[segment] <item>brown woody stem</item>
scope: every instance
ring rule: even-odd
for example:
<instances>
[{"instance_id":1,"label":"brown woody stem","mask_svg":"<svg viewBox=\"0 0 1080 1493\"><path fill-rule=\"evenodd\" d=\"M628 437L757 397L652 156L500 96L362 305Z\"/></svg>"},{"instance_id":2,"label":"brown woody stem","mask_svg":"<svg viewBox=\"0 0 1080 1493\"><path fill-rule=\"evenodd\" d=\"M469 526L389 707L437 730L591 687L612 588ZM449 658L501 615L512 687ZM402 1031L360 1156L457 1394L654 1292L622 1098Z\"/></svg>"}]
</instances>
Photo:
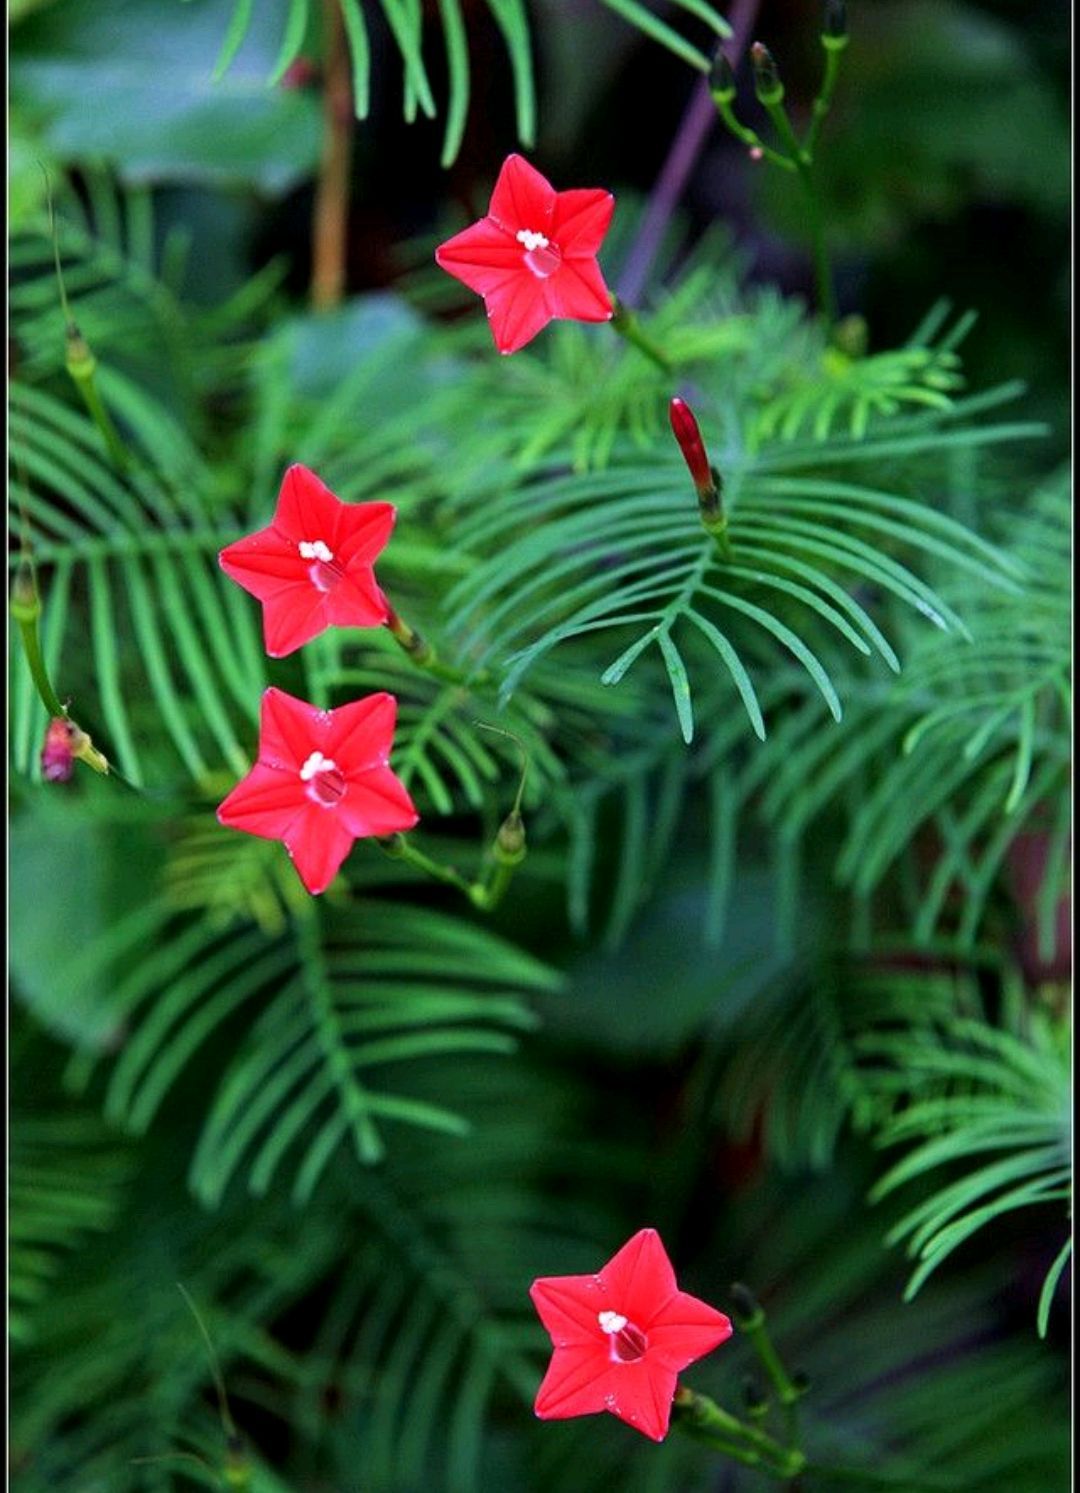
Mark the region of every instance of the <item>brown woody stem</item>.
<instances>
[{"instance_id":1,"label":"brown woody stem","mask_svg":"<svg viewBox=\"0 0 1080 1493\"><path fill-rule=\"evenodd\" d=\"M348 51L343 20L338 0L324 0L326 51L323 90L323 143L315 197L313 231L312 305L319 310L332 308L341 302L345 289L350 170L352 157L353 106Z\"/></svg>"}]
</instances>

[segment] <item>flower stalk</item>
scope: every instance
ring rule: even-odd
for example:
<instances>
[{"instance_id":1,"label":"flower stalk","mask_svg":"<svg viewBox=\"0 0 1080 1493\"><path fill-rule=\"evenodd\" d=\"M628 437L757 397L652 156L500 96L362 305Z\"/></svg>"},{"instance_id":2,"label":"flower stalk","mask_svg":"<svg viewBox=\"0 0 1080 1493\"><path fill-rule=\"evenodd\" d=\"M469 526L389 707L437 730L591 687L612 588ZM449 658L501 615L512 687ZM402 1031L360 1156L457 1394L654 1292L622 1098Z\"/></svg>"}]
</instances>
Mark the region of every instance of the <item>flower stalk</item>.
<instances>
[{"instance_id":1,"label":"flower stalk","mask_svg":"<svg viewBox=\"0 0 1080 1493\"><path fill-rule=\"evenodd\" d=\"M789 1441L795 1442L798 1429L798 1403L807 1391L808 1383L804 1377L789 1375L773 1343L768 1331L764 1309L747 1287L736 1282L730 1290L735 1322L746 1336L755 1352L784 1412Z\"/></svg>"},{"instance_id":2,"label":"flower stalk","mask_svg":"<svg viewBox=\"0 0 1080 1493\"><path fill-rule=\"evenodd\" d=\"M819 315L829 330L837 319L831 272L825 237L823 213L809 145L799 141L784 104L785 90L774 59L764 44L757 42L751 47L751 58L754 68L756 96L768 114L802 185L807 212Z\"/></svg>"},{"instance_id":3,"label":"flower stalk","mask_svg":"<svg viewBox=\"0 0 1080 1493\"><path fill-rule=\"evenodd\" d=\"M528 757L523 743L510 732L477 720L476 727L510 738L517 743L523 755L522 771L512 808L502 822L487 853L481 874L471 882L454 867L438 861L417 848L405 835L400 833L378 840L386 855L410 865L443 884L455 887L480 911L490 912L500 903L508 890L516 870L525 859L527 851L526 831L521 809L528 768Z\"/></svg>"},{"instance_id":4,"label":"flower stalk","mask_svg":"<svg viewBox=\"0 0 1080 1493\"><path fill-rule=\"evenodd\" d=\"M78 328L71 312L62 271L51 184L46 171L45 176L46 196L58 289L65 323L65 366L103 440L114 465L123 472L129 466L129 456L99 391L95 378L97 360Z\"/></svg>"},{"instance_id":5,"label":"flower stalk","mask_svg":"<svg viewBox=\"0 0 1080 1493\"><path fill-rule=\"evenodd\" d=\"M403 619L393 606L388 603L388 615L385 625L392 636L416 667L448 683L466 685L484 683L489 677L486 670L472 675L443 662L439 659L434 647Z\"/></svg>"},{"instance_id":6,"label":"flower stalk","mask_svg":"<svg viewBox=\"0 0 1080 1493\"><path fill-rule=\"evenodd\" d=\"M821 39L825 60L824 75L811 109L811 120L804 139L800 141L784 104L785 90L775 59L764 44L755 41L750 50L756 97L770 118L781 149L766 144L754 130L744 125L735 114L736 83L731 67L723 53L718 50L710 76L709 87L715 107L728 130L748 149L755 160L764 160L798 176L804 196L814 274L818 314L830 335L836 320L836 307L820 190L814 167L822 125L830 109L839 75L841 57L849 42L845 0L825 0Z\"/></svg>"},{"instance_id":7,"label":"flower stalk","mask_svg":"<svg viewBox=\"0 0 1080 1493\"><path fill-rule=\"evenodd\" d=\"M796 1477L806 1468L806 1456L794 1446L785 1446L760 1429L748 1425L707 1397L683 1385L676 1392L673 1403L673 1421L687 1434L744 1465L756 1467L784 1481Z\"/></svg>"},{"instance_id":8,"label":"flower stalk","mask_svg":"<svg viewBox=\"0 0 1080 1493\"><path fill-rule=\"evenodd\" d=\"M672 374L672 363L655 343L642 330L637 316L616 296L612 295L612 316L610 324L617 333L646 357L665 374Z\"/></svg>"},{"instance_id":9,"label":"flower stalk","mask_svg":"<svg viewBox=\"0 0 1080 1493\"><path fill-rule=\"evenodd\" d=\"M110 763L94 745L90 735L71 720L51 681L41 646L39 627L42 608L33 570L29 563L24 563L17 572L10 600L11 615L17 626L22 648L35 688L53 723L60 722L66 727L64 749L66 755L84 762L102 776L110 773Z\"/></svg>"}]
</instances>

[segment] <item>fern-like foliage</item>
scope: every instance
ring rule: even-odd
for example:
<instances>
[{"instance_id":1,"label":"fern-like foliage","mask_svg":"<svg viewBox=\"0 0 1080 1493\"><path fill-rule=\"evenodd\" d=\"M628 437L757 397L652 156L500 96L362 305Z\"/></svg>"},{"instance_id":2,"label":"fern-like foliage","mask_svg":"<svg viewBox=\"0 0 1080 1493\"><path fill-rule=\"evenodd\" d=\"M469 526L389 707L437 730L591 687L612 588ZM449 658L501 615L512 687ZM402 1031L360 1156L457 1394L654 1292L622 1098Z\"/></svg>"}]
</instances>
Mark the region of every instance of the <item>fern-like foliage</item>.
<instances>
[{"instance_id":1,"label":"fern-like foliage","mask_svg":"<svg viewBox=\"0 0 1080 1493\"><path fill-rule=\"evenodd\" d=\"M492 504L494 483L475 487L460 522L461 541L481 556L480 563L449 593L450 625L482 648L481 660L506 660L503 696L508 698L535 661L575 638L610 632L622 645L601 675L604 684L617 685L639 658L654 646L668 678L684 741L694 740L694 680L725 671L757 735L766 735L758 694L742 653L783 649L798 660L838 721L843 713L836 685L815 644L820 637L896 669L895 649L856 592L860 586L895 599L946 632L966 630L949 602L893 552L922 551L994 586L1016 589L1016 562L951 519L860 473L899 455L913 458L949 440L977 445L1006 433L1000 427L947 429L951 416L925 416L897 434L797 447L792 443L751 456L734 428L715 456L723 474L735 558L725 562L701 527L676 450L623 460L588 476L541 473L522 483L513 501Z\"/></svg>"},{"instance_id":2,"label":"fern-like foliage","mask_svg":"<svg viewBox=\"0 0 1080 1493\"><path fill-rule=\"evenodd\" d=\"M842 424L856 439L866 434L872 418L896 416L905 406L948 411L956 391L964 385L957 350L976 318L969 313L939 338L950 308L943 302L934 307L902 348L867 356L864 348L842 346L844 331L857 344L866 334L860 323L843 325L837 339L825 349L805 331L799 339L806 347L804 367L787 350L772 382L767 374L759 392L763 407L754 424L755 439L762 442L778 437L787 440L808 434L821 441Z\"/></svg>"},{"instance_id":3,"label":"fern-like foliage","mask_svg":"<svg viewBox=\"0 0 1080 1493\"><path fill-rule=\"evenodd\" d=\"M404 73L403 117L410 123L419 116L435 119L438 109L425 58L424 13L418 0L378 0L378 8L401 57ZM448 82L442 164L449 166L457 157L468 115L471 86L469 34L462 0L438 0L438 19L441 26ZM485 0L486 10L503 37L513 81L518 136L523 145L532 145L536 135L536 108L531 29L525 0ZM372 51L364 0L338 0L350 58L355 114L361 121L368 116L371 103ZM708 72L709 57L641 0L598 0L602 4L700 72ZM280 49L268 83L278 84L302 51L309 34L312 8L309 0L289 0ZM215 81L225 75L246 37L257 0L236 0L214 71ZM713 38L731 35L726 21L708 0L674 0L677 6L698 21Z\"/></svg>"},{"instance_id":4,"label":"fern-like foliage","mask_svg":"<svg viewBox=\"0 0 1080 1493\"><path fill-rule=\"evenodd\" d=\"M9 1332L12 1343L22 1346L33 1341L35 1308L48 1295L71 1253L78 1250L92 1234L109 1232L115 1225L132 1172L132 1161L94 1113L42 1115L15 1114L9 1163L8 1196L9 1225L8 1258Z\"/></svg>"},{"instance_id":5,"label":"fern-like foliage","mask_svg":"<svg viewBox=\"0 0 1080 1493\"><path fill-rule=\"evenodd\" d=\"M115 973L109 1019L126 1036L105 1090L107 1117L137 1133L145 1133L186 1068L251 1003L257 1015L221 1074L192 1164L191 1186L206 1203L219 1203L234 1176L245 1173L251 1191L263 1194L290 1157L297 1202L307 1201L335 1154L345 1147L364 1165L384 1156L383 1125L393 1122L461 1135L469 1131L465 1117L410 1093L411 1076L430 1062L478 1052L504 1054L515 1050L514 1034L533 1025L521 994L554 987L555 975L487 931L420 907L376 901L325 913L309 901L294 909L285 936L270 937L259 927L221 921L218 893L207 915L177 921L168 901L152 901L112 928L101 944L85 951L74 980L105 969ZM78 1057L71 1073L84 1085L96 1066L92 1053ZM208 886L229 875L227 854L218 856ZM381 1082L381 1069L409 1074L402 1087ZM242 885L236 904L250 907L251 891Z\"/></svg>"},{"instance_id":6,"label":"fern-like foliage","mask_svg":"<svg viewBox=\"0 0 1080 1493\"><path fill-rule=\"evenodd\" d=\"M973 950L1003 866L1020 833L1033 828L1046 836L1048 852L1035 907L1041 958L1049 960L1054 952L1054 919L1067 879L1070 813L1070 537L1068 473L1062 473L1031 496L1025 509L1010 521L1009 552L1023 579L1018 587L993 589L967 574L955 580L946 593L966 622L964 635L907 634L905 669L885 688L866 680L853 682L847 718L834 742L822 735L826 714L809 700L765 749L741 788L744 799L767 781L759 802L765 818L787 839L798 840L839 800L850 807L835 869L859 899L867 899L890 871L899 868L916 938L929 945L936 936L957 934L966 948ZM911 860L917 835L934 845L932 873L920 884Z\"/></svg>"},{"instance_id":7,"label":"fern-like foliage","mask_svg":"<svg viewBox=\"0 0 1080 1493\"><path fill-rule=\"evenodd\" d=\"M905 1299L912 1299L930 1275L978 1230L995 1225L1015 1210L1070 1201L1071 1193L1071 1111L1068 1035L1063 1026L1035 1011L1024 1034L989 1026L985 1021L954 1019L945 1024L924 1022L900 1034L864 1033L857 1043L863 1056L881 1066L872 1081L880 1090L897 1089L904 1100L879 1130L879 1145L911 1148L879 1181L870 1196L878 1200L917 1179L940 1178L961 1166L964 1172L949 1184L940 1184L889 1231L889 1243L901 1243L917 1263L906 1288ZM1068 1254L1060 1255L1040 1301L1040 1332L1045 1332L1051 1297Z\"/></svg>"},{"instance_id":8,"label":"fern-like foliage","mask_svg":"<svg viewBox=\"0 0 1080 1493\"><path fill-rule=\"evenodd\" d=\"M909 1152L876 1183L870 1197L879 1201L908 1183L938 1183L888 1232L889 1243L903 1243L916 1263L904 1296L911 1300L935 1269L976 1232L1018 1209L1069 1200L1071 1184L1069 1047L1067 1025L1030 1006L1015 974L1000 971L1007 1020L1003 1026L990 1022L975 979L952 972L890 973L898 951L892 950L877 970L859 972L831 960L789 981L727 1058L716 1094L714 1114L727 1132L746 1137L758 1131L771 1154L787 1167L830 1167L845 1132L869 1135L884 1149L906 1144ZM1045 1330L1051 1295L1066 1261L1060 1258L1039 1309L1040 1332Z\"/></svg>"}]
</instances>

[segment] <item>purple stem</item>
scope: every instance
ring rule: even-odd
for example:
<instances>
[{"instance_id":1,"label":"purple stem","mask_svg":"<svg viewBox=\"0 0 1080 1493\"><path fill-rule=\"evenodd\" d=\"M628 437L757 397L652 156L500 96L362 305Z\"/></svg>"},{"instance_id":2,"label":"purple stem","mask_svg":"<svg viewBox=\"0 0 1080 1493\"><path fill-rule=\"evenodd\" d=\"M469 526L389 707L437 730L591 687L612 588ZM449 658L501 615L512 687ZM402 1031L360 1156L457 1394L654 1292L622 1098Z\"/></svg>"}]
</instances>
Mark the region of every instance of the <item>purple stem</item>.
<instances>
[{"instance_id":1,"label":"purple stem","mask_svg":"<svg viewBox=\"0 0 1080 1493\"><path fill-rule=\"evenodd\" d=\"M647 282L665 231L683 193L717 115L706 78L700 78L695 87L649 200L635 239L629 252L618 287L618 297L628 305L637 304ZM761 0L736 0L731 16L732 36L724 45L723 50L734 71L747 46Z\"/></svg>"}]
</instances>

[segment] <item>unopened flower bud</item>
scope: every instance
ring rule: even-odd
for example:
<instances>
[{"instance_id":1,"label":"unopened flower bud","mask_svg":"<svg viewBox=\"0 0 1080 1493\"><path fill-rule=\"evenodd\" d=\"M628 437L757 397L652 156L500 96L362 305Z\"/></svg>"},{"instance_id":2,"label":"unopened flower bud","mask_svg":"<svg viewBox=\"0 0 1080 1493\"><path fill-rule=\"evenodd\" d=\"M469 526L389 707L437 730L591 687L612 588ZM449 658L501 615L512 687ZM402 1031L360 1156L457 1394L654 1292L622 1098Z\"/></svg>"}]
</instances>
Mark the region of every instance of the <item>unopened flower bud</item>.
<instances>
[{"instance_id":1,"label":"unopened flower bud","mask_svg":"<svg viewBox=\"0 0 1080 1493\"><path fill-rule=\"evenodd\" d=\"M722 50L718 49L714 58L709 78L710 93L716 102L732 102L736 95L736 82L730 62Z\"/></svg>"},{"instance_id":2,"label":"unopened flower bud","mask_svg":"<svg viewBox=\"0 0 1080 1493\"><path fill-rule=\"evenodd\" d=\"M744 1406L748 1415L753 1418L759 1418L767 1412L769 1403L768 1398L758 1382L751 1374L744 1378L742 1386L742 1396Z\"/></svg>"},{"instance_id":3,"label":"unopened flower bud","mask_svg":"<svg viewBox=\"0 0 1080 1493\"><path fill-rule=\"evenodd\" d=\"M761 1306L749 1288L740 1283L733 1283L730 1289L730 1298L737 1323L744 1328L755 1323L764 1316Z\"/></svg>"},{"instance_id":4,"label":"unopened flower bud","mask_svg":"<svg viewBox=\"0 0 1080 1493\"><path fill-rule=\"evenodd\" d=\"M74 770L74 728L71 722L63 718L52 718L47 726L41 754L41 765L43 777L49 782L61 782L70 780Z\"/></svg>"},{"instance_id":5,"label":"unopened flower bud","mask_svg":"<svg viewBox=\"0 0 1080 1493\"><path fill-rule=\"evenodd\" d=\"M96 358L90 347L73 322L66 331L65 360L67 369L72 378L79 381L86 381L92 378L96 370L97 364Z\"/></svg>"},{"instance_id":6,"label":"unopened flower bud","mask_svg":"<svg viewBox=\"0 0 1080 1493\"><path fill-rule=\"evenodd\" d=\"M827 38L846 41L848 33L847 11L846 0L825 0L823 20L823 35Z\"/></svg>"},{"instance_id":7,"label":"unopened flower bud","mask_svg":"<svg viewBox=\"0 0 1080 1493\"><path fill-rule=\"evenodd\" d=\"M724 552L729 548L726 536L727 521L723 509L721 480L718 472L710 463L697 421L691 409L681 398L673 397L669 405L669 416L671 427L690 472L698 498L702 523L708 532L714 536Z\"/></svg>"},{"instance_id":8,"label":"unopened flower bud","mask_svg":"<svg viewBox=\"0 0 1080 1493\"><path fill-rule=\"evenodd\" d=\"M755 42L749 50L754 71L756 93L760 102L767 105L778 103L784 98L784 90L775 61L768 49L761 42Z\"/></svg>"},{"instance_id":9,"label":"unopened flower bud","mask_svg":"<svg viewBox=\"0 0 1080 1493\"><path fill-rule=\"evenodd\" d=\"M756 163L761 161L764 157L764 149L760 146L752 146L748 152L748 157L751 161Z\"/></svg>"},{"instance_id":10,"label":"unopened flower bud","mask_svg":"<svg viewBox=\"0 0 1080 1493\"><path fill-rule=\"evenodd\" d=\"M500 827L494 843L494 857L502 865L511 866L519 864L524 858L526 853L526 832L521 814L515 808L507 816Z\"/></svg>"},{"instance_id":11,"label":"unopened flower bud","mask_svg":"<svg viewBox=\"0 0 1080 1493\"><path fill-rule=\"evenodd\" d=\"M680 397L672 397L669 406L669 417L672 430L684 457L699 497L709 494L715 486L706 451L697 420L689 406Z\"/></svg>"}]
</instances>

